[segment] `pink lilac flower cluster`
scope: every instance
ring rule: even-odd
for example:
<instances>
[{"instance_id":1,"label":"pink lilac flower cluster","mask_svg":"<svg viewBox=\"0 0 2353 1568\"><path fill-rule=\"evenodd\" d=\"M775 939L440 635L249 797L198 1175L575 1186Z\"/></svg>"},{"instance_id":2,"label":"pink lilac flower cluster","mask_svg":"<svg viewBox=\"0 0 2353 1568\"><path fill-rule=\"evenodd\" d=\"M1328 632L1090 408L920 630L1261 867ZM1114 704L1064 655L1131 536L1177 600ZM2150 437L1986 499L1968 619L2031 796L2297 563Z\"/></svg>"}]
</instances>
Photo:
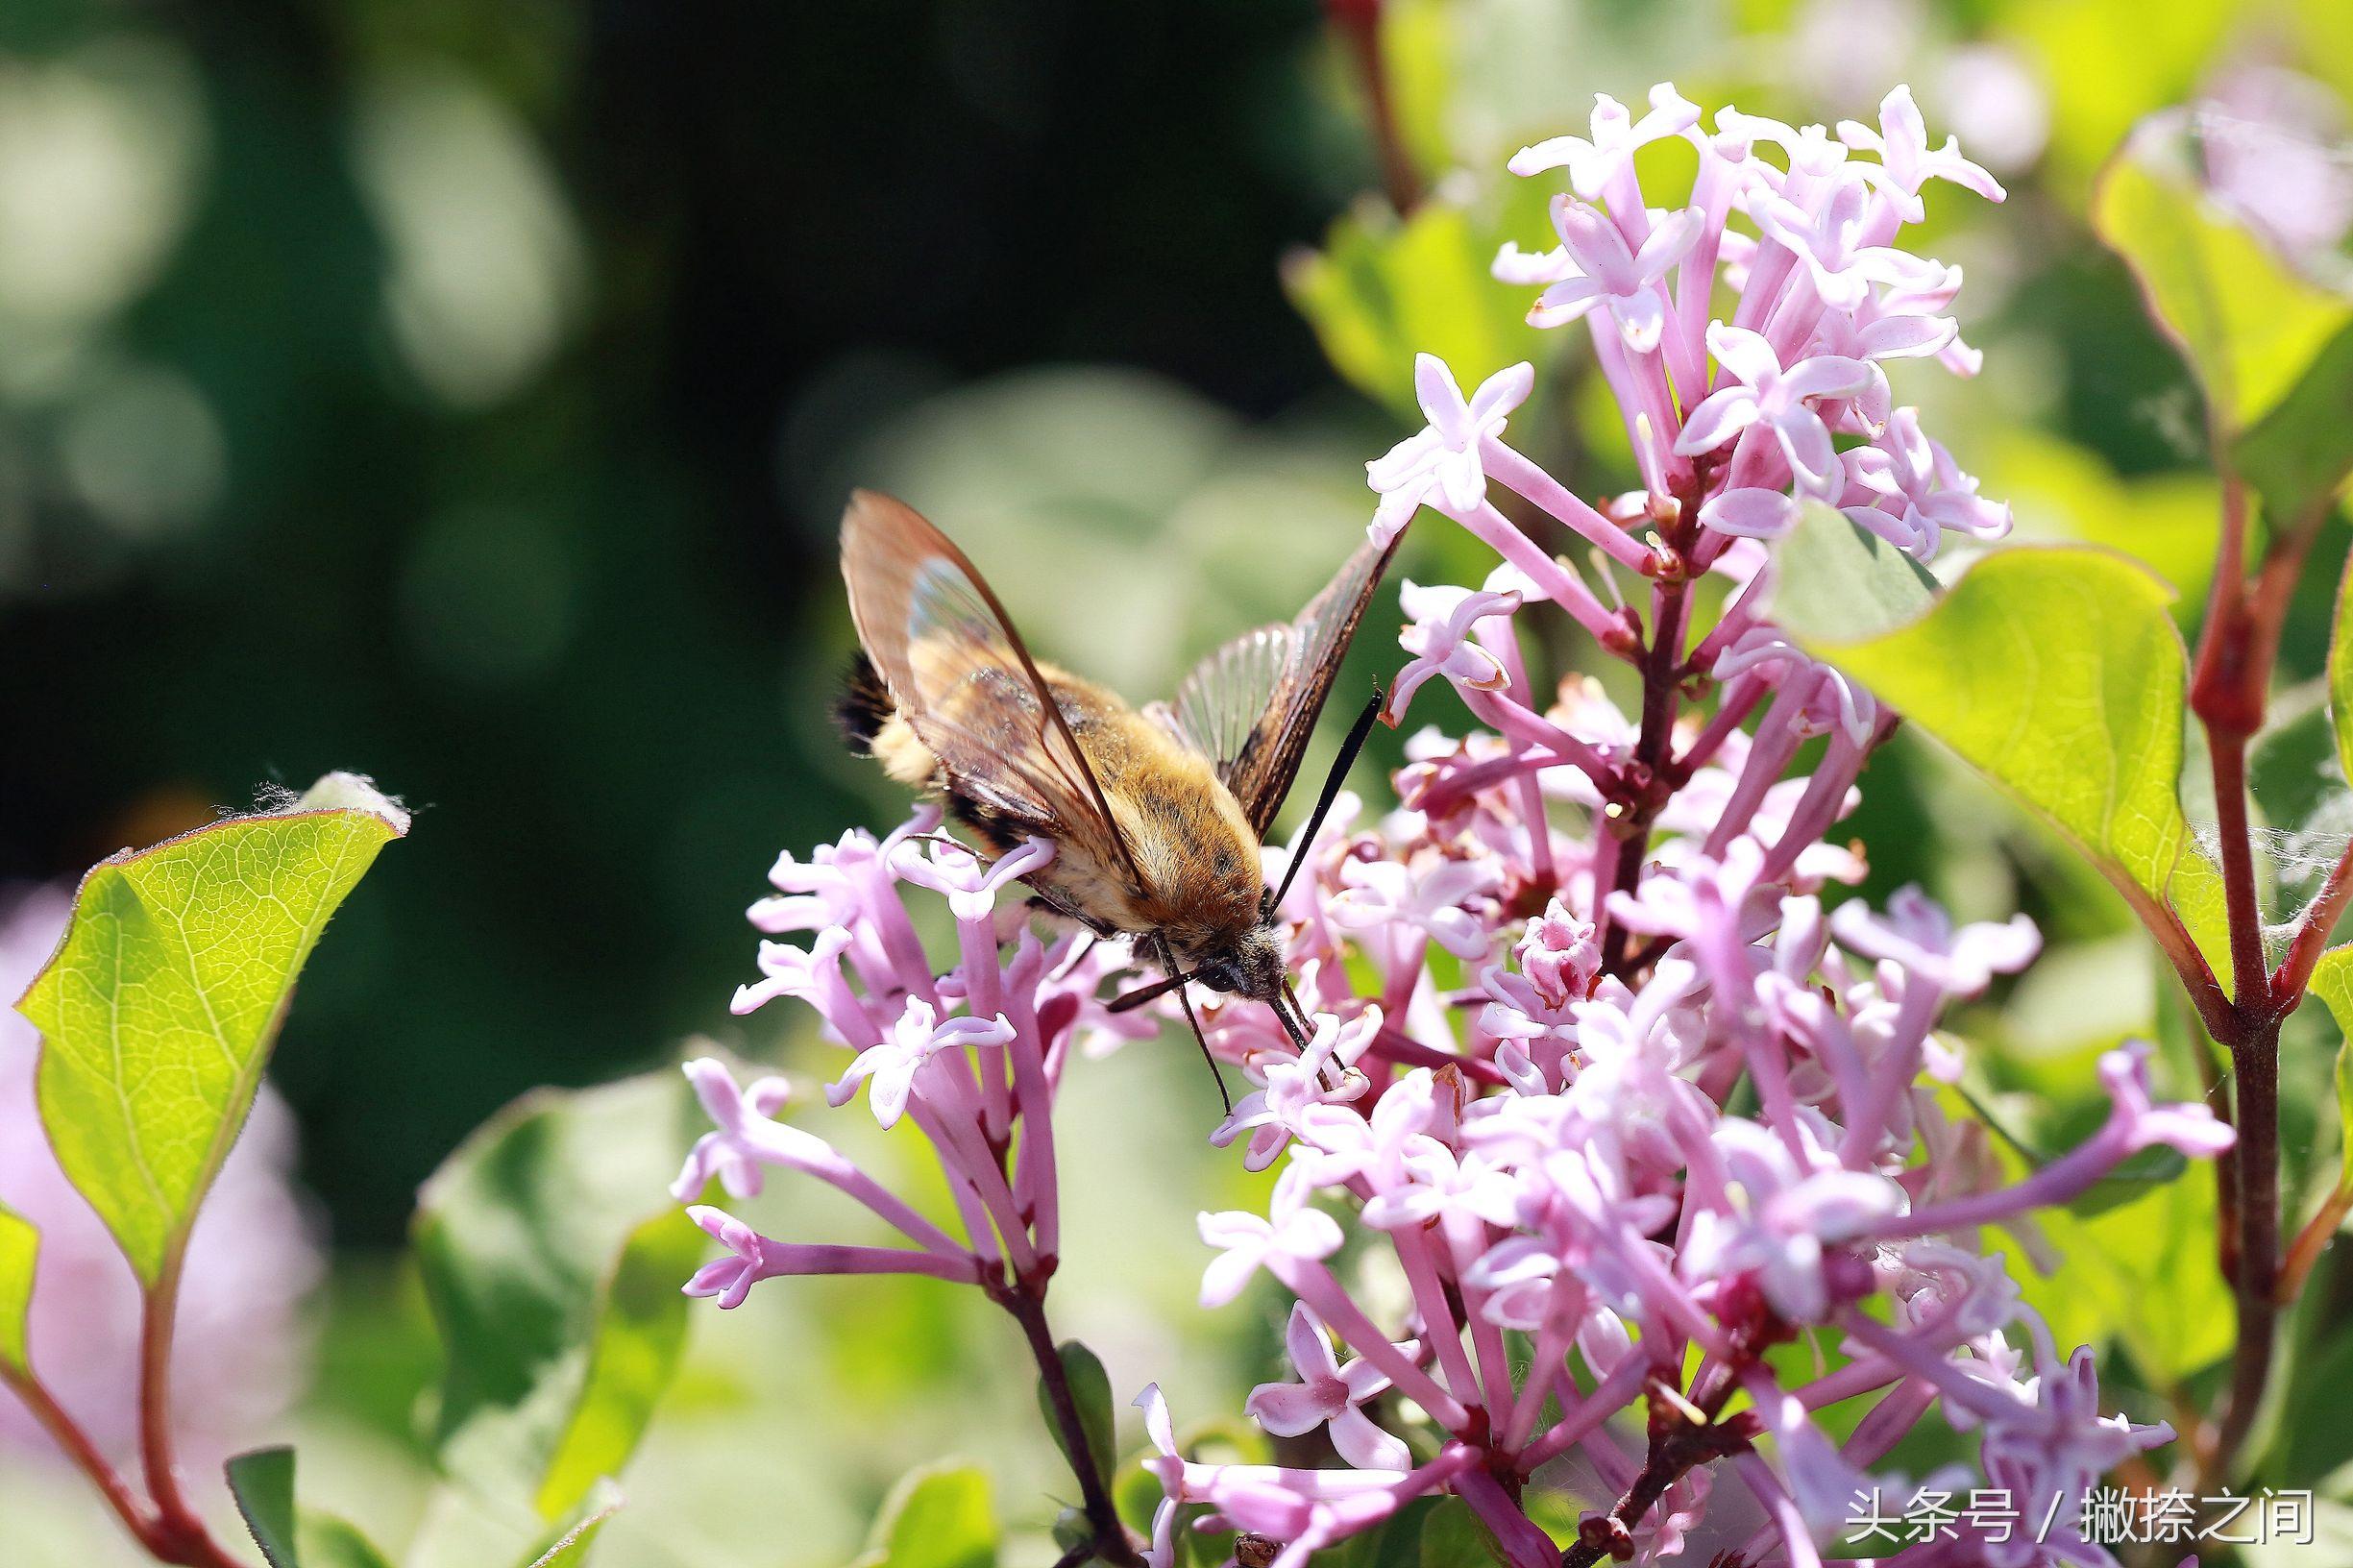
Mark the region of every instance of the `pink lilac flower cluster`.
<instances>
[{"instance_id":1,"label":"pink lilac flower cluster","mask_svg":"<svg viewBox=\"0 0 2353 1568\"><path fill-rule=\"evenodd\" d=\"M1565 170L1554 251L1499 257L1507 281L1541 286L1531 320L1589 322L1601 370L1623 405L1644 492L1591 504L1504 441L1532 370L1506 370L1466 397L1434 358L1416 371L1429 427L1370 466L1377 538L1431 507L1494 548L1503 562L1480 587L1405 585L1405 663L1385 704L1393 724L1437 681L1458 695L1476 728L1414 733L1385 818L1346 795L1314 836L1268 857L1300 868L1280 912L1310 1041L1300 1050L1261 1003L1194 996L1208 1043L1254 1085L1212 1137L1276 1177L1267 1208L1202 1215L1204 1309L1228 1307L1268 1275L1287 1298L1290 1372L1247 1401L1285 1463L1222 1465L1189 1458L1156 1385L1140 1397L1164 1498L1140 1556L1174 1568L1180 1531L1234 1533L1236 1558L1287 1568L1437 1493L1464 1500L1515 1568L1617 1560L1814 1565L1859 1506L1971 1487L2008 1495L2021 1527L1965 1519L1885 1560L1910 1567L2110 1562L2076 1528L2083 1499L2110 1470L2171 1433L2103 1412L2089 1351L2062 1360L1984 1233L2078 1196L2144 1148L2213 1156L2231 1137L2203 1108L2153 1104L2141 1046L2103 1059L2111 1115L2084 1145L2013 1180L1974 1121L1948 1116L1937 1088L1962 1067L1939 1017L2036 955L2031 923L1957 925L1915 889L1875 907L1824 894L1865 874L1858 851L1828 841L1892 716L1775 629L1769 548L1810 496L1924 559L1948 533L1991 538L2008 522L1891 393L1883 362L1912 356L1974 369L1949 315L1959 273L1894 247L1932 178L2001 194L1949 141L1933 148L1905 91L1888 96L1877 127L1792 128L1728 110L1703 133L1698 110L1662 86L1640 119L1603 97L1586 135L1541 143L1512 160L1524 176ZM944 1235L809 1135L775 1123L779 1084L741 1090L712 1063L690 1067L717 1121L680 1178L682 1200L716 1175L741 1195L772 1164L832 1182L905 1235L904 1248L771 1241L711 1209L695 1213L730 1251L688 1286L730 1306L769 1273L901 1270L986 1284L1050 1263L1056 1250L1051 1101L1075 1041L1135 1039L1140 1014L1110 1015L1098 998L1134 960L1082 933L1044 942L1003 890L1053 852L1037 842L991 866L931 838L925 813L884 842L852 833L807 864L786 858L754 922L811 942L768 944L739 1011L785 994L810 1002L855 1059L830 1097L918 1119L946 1170L965 1236ZM1643 697L1630 716L1584 676L1538 692L1528 655L1560 613L1634 669ZM1976 1442L1973 1472L1906 1479L1888 1456L1931 1411ZM1698 153L1688 202L1658 208L1635 177L1636 150L1670 137ZM904 901L910 884L946 894L959 930L958 964L936 975ZM1713 623L1700 625L1697 580L1712 572L1730 585Z\"/></svg>"},{"instance_id":2,"label":"pink lilac flower cluster","mask_svg":"<svg viewBox=\"0 0 2353 1568\"><path fill-rule=\"evenodd\" d=\"M782 1274L908 1272L999 1288L1050 1274L1061 1245L1051 1110L1073 1042L1093 1032L1132 1037L1154 1027L1147 1019L1114 1017L1097 999L1108 974L1129 968L1127 955L1083 934L1043 941L1030 927L1025 894L1013 884L1051 861L1053 845L1038 840L992 864L936 834L941 813L927 806L883 841L854 830L803 862L786 853L771 872L777 893L751 907L750 920L769 935L815 933L807 946L767 940L760 946L761 980L738 990L733 1010L744 1015L784 996L815 1007L829 1037L856 1053L825 1096L838 1109L865 1090L870 1110L885 1129L911 1118L938 1155L961 1235L934 1224L821 1138L775 1118L790 1095L784 1080L771 1076L741 1088L723 1063L700 1059L685 1067L716 1127L692 1149L673 1194L690 1204L716 1179L735 1198L757 1196L770 1167L793 1170L834 1186L895 1230L904 1245L853 1247L766 1238L719 1209L697 1204L689 1213L728 1253L698 1273L686 1291L735 1308L759 1280ZM910 890L944 895L958 929L959 961L944 974L934 970L906 900Z\"/></svg>"}]
</instances>

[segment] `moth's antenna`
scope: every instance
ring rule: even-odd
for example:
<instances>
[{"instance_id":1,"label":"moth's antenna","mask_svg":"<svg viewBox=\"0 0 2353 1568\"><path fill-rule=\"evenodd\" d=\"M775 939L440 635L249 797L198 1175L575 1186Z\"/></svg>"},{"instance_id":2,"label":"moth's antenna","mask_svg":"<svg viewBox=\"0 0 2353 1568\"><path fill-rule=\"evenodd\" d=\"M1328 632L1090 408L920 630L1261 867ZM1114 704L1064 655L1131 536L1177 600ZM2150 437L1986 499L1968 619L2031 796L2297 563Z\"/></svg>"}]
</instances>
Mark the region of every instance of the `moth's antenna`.
<instances>
[{"instance_id":1,"label":"moth's antenna","mask_svg":"<svg viewBox=\"0 0 2353 1568\"><path fill-rule=\"evenodd\" d=\"M1385 696L1377 685L1371 698L1352 726L1328 775L1305 829L1299 839L1301 850L1288 867L1274 897L1274 906L1279 908L1285 899L1350 771L1366 741Z\"/></svg>"},{"instance_id":2,"label":"moth's antenna","mask_svg":"<svg viewBox=\"0 0 2353 1568\"><path fill-rule=\"evenodd\" d=\"M1115 998L1107 1006L1107 1011L1114 1014L1121 1014L1156 999L1188 983L1195 977L1193 970L1181 973L1172 973L1162 979L1131 990Z\"/></svg>"},{"instance_id":3,"label":"moth's antenna","mask_svg":"<svg viewBox=\"0 0 2353 1568\"><path fill-rule=\"evenodd\" d=\"M1155 932L1153 941L1159 948L1164 966L1173 977L1166 987L1175 991L1185 1017L1195 1037L1197 1044L1218 1089L1226 1115L1230 1118L1233 1112L1233 1104L1214 1057L1211 1052L1188 993L1183 989L1184 976L1178 971L1172 949L1164 934Z\"/></svg>"}]
</instances>

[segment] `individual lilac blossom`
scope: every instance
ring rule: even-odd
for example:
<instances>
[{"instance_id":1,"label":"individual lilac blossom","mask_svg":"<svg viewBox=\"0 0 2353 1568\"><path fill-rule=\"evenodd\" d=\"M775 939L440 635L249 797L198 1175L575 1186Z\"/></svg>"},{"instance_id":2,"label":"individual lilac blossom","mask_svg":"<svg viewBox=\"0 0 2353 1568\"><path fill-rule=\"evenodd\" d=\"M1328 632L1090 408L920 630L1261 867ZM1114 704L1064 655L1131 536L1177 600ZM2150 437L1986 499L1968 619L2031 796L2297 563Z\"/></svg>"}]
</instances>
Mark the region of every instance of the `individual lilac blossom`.
<instances>
[{"instance_id":1,"label":"individual lilac blossom","mask_svg":"<svg viewBox=\"0 0 2353 1568\"><path fill-rule=\"evenodd\" d=\"M1330 902L1331 919L1343 931L1409 930L1421 933L1460 959L1483 958L1490 939L1473 908L1494 885L1494 868L1477 861L1443 859L1422 870L1391 862L1350 862L1342 870L1343 890Z\"/></svg>"},{"instance_id":2,"label":"individual lilac blossom","mask_svg":"<svg viewBox=\"0 0 2353 1568\"><path fill-rule=\"evenodd\" d=\"M1300 1206L1270 1218L1239 1210L1199 1216L1200 1237L1204 1243L1221 1250L1204 1274L1199 1304L1206 1309L1223 1306L1236 1299L1260 1268L1284 1260L1319 1261L1336 1251L1344 1238L1336 1221L1317 1209Z\"/></svg>"},{"instance_id":3,"label":"individual lilac blossom","mask_svg":"<svg viewBox=\"0 0 2353 1568\"><path fill-rule=\"evenodd\" d=\"M2040 950L2040 936L2031 919L2021 914L2000 924L1977 923L1956 928L1945 911L1928 899L1917 885L1907 885L1891 894L1882 915L1858 902L1844 905L1831 916L1830 929L1843 946L1864 957L1894 962L1906 972L1955 997L1972 998L1983 992L1994 975L2015 973L2026 967Z\"/></svg>"},{"instance_id":4,"label":"individual lilac blossom","mask_svg":"<svg viewBox=\"0 0 2353 1568\"><path fill-rule=\"evenodd\" d=\"M1401 589L1401 601L1413 622L1400 637L1401 645L1414 656L1392 679L1382 712L1394 723L1420 686L1434 676L1442 676L1458 687L1483 691L1504 690L1510 681L1497 657L1471 639L1478 623L1517 610L1524 597L1516 591L1468 590L1447 586L1424 587L1408 580Z\"/></svg>"},{"instance_id":5,"label":"individual lilac blossom","mask_svg":"<svg viewBox=\"0 0 2353 1568\"><path fill-rule=\"evenodd\" d=\"M1568 170L1572 187L1582 200L1597 201L1630 171L1633 154L1644 145L1687 132L1700 118L1701 109L1682 98L1670 84L1657 84L1649 94L1650 110L1637 122L1621 103L1605 94L1597 94L1587 136L1562 135L1522 149L1508 160L1509 172L1525 177L1559 167Z\"/></svg>"},{"instance_id":6,"label":"individual lilac blossom","mask_svg":"<svg viewBox=\"0 0 2353 1568\"><path fill-rule=\"evenodd\" d=\"M273 1086L262 1083L241 1133L208 1193L189 1239L175 1322L172 1375L178 1453L191 1469L216 1464L261 1437L304 1390L311 1360L308 1299L326 1275L318 1217L294 1181L296 1128L293 1115ZM69 888L0 886L0 1203L37 1228L40 1243L26 1323L31 1364L41 1383L109 1458L125 1459L136 1449L140 1405L137 1359L123 1352L139 1339L143 1293L110 1233L57 1164L41 1121L36 1084L40 1037L12 1007L55 952L73 908ZM48 1434L16 1397L0 1387L0 1443L32 1454L60 1457Z\"/></svg>"},{"instance_id":7,"label":"individual lilac blossom","mask_svg":"<svg viewBox=\"0 0 2353 1568\"><path fill-rule=\"evenodd\" d=\"M1605 308L1630 353L1649 354L1659 345L1670 303L1660 282L1697 243L1703 218L1692 208L1669 214L1653 227L1637 250L1630 249L1623 233L1596 208L1559 197L1553 206L1553 222L1562 244L1556 250L1540 257L1525 257L1509 249L1494 264L1498 278L1508 282L1547 284L1527 315L1530 325L1547 329L1579 320L1597 308Z\"/></svg>"},{"instance_id":8,"label":"individual lilac blossom","mask_svg":"<svg viewBox=\"0 0 2353 1568\"><path fill-rule=\"evenodd\" d=\"M1752 427L1771 430L1802 490L1827 497L1838 467L1829 430L1809 400L1852 396L1870 383L1870 371L1861 361L1835 355L1808 357L1784 369L1770 343L1754 331L1718 326L1708 330L1708 349L1734 382L1711 393L1693 411L1674 448L1679 454L1694 455L1712 452Z\"/></svg>"},{"instance_id":9,"label":"individual lilac blossom","mask_svg":"<svg viewBox=\"0 0 2353 1568\"><path fill-rule=\"evenodd\" d=\"M1932 149L1925 124L1908 86L1898 86L1882 99L1877 129L1844 120L1836 127L1840 139L1851 148L1875 154L1885 177L1880 185L1909 199L1899 204L1898 211L1907 221L1918 222L1924 212L1917 197L1929 179L1949 181L1992 202L2002 202L2007 194L1990 172L1960 155L1958 138L1949 135L1942 146Z\"/></svg>"},{"instance_id":10,"label":"individual lilac blossom","mask_svg":"<svg viewBox=\"0 0 2353 1568\"><path fill-rule=\"evenodd\" d=\"M1509 414L1525 400L1533 386L1533 368L1523 361L1488 377L1466 400L1451 373L1437 357L1424 353L1416 357L1414 382L1417 400L1430 425L1366 466L1369 486L1382 496L1371 528L1376 537L1394 537L1421 505L1434 498L1439 509L1458 514L1475 509L1484 498L1486 482L1482 447L1500 437Z\"/></svg>"},{"instance_id":11,"label":"individual lilac blossom","mask_svg":"<svg viewBox=\"0 0 2353 1568\"><path fill-rule=\"evenodd\" d=\"M1896 409L1877 443L1843 453L1846 481L1844 512L1850 520L1897 543L1924 560L1932 559L1944 533L1953 533L1984 542L2004 537L2012 527L2009 506L1981 500L1976 479L1959 469L1948 451L1920 431L1917 409Z\"/></svg>"},{"instance_id":12,"label":"individual lilac blossom","mask_svg":"<svg viewBox=\"0 0 2353 1568\"><path fill-rule=\"evenodd\" d=\"M1013 1038L1013 1028L1006 1018L939 1017L933 1007L919 997L911 997L886 1039L859 1053L841 1079L826 1088L827 1099L838 1107L852 1098L859 1084L870 1081L870 1103L879 1124L886 1128L895 1125L906 1106L917 1074L940 1053L973 1046L1002 1045Z\"/></svg>"},{"instance_id":13,"label":"individual lilac blossom","mask_svg":"<svg viewBox=\"0 0 2353 1568\"><path fill-rule=\"evenodd\" d=\"M1381 1009L1375 1004L1345 1025L1329 1014L1314 1017L1309 1047L1292 1057L1279 1049L1255 1068L1262 1086L1235 1104L1225 1120L1209 1136L1213 1146L1225 1147L1245 1132L1252 1133L1243 1163L1253 1172L1268 1167L1293 1137L1293 1130L1311 1107L1342 1104L1362 1094L1369 1083L1354 1066L1378 1034L1384 1021Z\"/></svg>"},{"instance_id":14,"label":"individual lilac blossom","mask_svg":"<svg viewBox=\"0 0 2353 1568\"><path fill-rule=\"evenodd\" d=\"M1725 1165L1730 1208L1705 1210L1698 1216L1679 1258L1687 1279L1723 1282L1745 1276L1753 1279L1777 1311L1790 1322L1820 1322L1831 1305L1830 1249L1872 1236L1879 1225L1907 1208L1901 1188L1883 1175L1842 1167L1826 1150L1806 1149L1804 1164L1781 1135L1753 1122L1728 1118L1711 1135L1715 1153ZM1869 1279L1858 1259L1857 1282Z\"/></svg>"},{"instance_id":15,"label":"individual lilac blossom","mask_svg":"<svg viewBox=\"0 0 2353 1568\"><path fill-rule=\"evenodd\" d=\"M1389 1378L1370 1363L1360 1360L1343 1367L1334 1354L1325 1325L1304 1302L1294 1305L1284 1338L1289 1360L1299 1381L1259 1384L1247 1401L1245 1410L1270 1434L1292 1438L1327 1427L1335 1449L1347 1463L1361 1469L1401 1471L1410 1467L1410 1451L1404 1441L1381 1430L1360 1408L1391 1386Z\"/></svg>"},{"instance_id":16,"label":"individual lilac blossom","mask_svg":"<svg viewBox=\"0 0 2353 1568\"><path fill-rule=\"evenodd\" d=\"M725 1066L708 1057L687 1064L684 1069L716 1131L699 1138L671 1191L677 1202L689 1202L717 1178L729 1195L741 1199L756 1197L765 1189L763 1162L756 1150L754 1126L770 1120L790 1099L790 1085L774 1074L760 1078L748 1089L739 1089Z\"/></svg>"}]
</instances>

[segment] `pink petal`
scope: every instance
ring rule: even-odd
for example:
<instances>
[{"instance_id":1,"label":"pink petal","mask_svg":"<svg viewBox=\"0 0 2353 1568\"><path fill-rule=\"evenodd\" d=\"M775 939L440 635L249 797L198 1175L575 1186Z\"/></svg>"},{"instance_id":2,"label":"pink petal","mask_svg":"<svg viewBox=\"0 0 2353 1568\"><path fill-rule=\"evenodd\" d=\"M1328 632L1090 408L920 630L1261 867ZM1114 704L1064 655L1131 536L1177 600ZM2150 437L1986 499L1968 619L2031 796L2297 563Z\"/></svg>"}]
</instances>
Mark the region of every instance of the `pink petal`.
<instances>
[{"instance_id":1,"label":"pink petal","mask_svg":"<svg viewBox=\"0 0 2353 1568\"><path fill-rule=\"evenodd\" d=\"M1679 454L1691 455L1710 452L1720 447L1755 422L1757 415L1756 396L1746 384L1724 387L1707 397L1692 411L1673 448Z\"/></svg>"},{"instance_id":2,"label":"pink petal","mask_svg":"<svg viewBox=\"0 0 2353 1568\"><path fill-rule=\"evenodd\" d=\"M1745 487L1729 490L1704 503L1700 512L1701 525L1735 536L1770 539L1784 535L1799 520L1799 503L1784 492L1757 487Z\"/></svg>"},{"instance_id":3,"label":"pink petal","mask_svg":"<svg viewBox=\"0 0 2353 1568\"><path fill-rule=\"evenodd\" d=\"M1335 1418L1339 1412L1320 1398L1308 1384L1288 1383L1259 1384L1248 1398L1244 1409L1271 1435L1287 1437L1297 1437Z\"/></svg>"},{"instance_id":4,"label":"pink petal","mask_svg":"<svg viewBox=\"0 0 2353 1568\"><path fill-rule=\"evenodd\" d=\"M1350 1406L1330 1419L1330 1433L1335 1449L1350 1465L1366 1470L1404 1470L1410 1467L1410 1451L1404 1441L1381 1430L1360 1410Z\"/></svg>"}]
</instances>

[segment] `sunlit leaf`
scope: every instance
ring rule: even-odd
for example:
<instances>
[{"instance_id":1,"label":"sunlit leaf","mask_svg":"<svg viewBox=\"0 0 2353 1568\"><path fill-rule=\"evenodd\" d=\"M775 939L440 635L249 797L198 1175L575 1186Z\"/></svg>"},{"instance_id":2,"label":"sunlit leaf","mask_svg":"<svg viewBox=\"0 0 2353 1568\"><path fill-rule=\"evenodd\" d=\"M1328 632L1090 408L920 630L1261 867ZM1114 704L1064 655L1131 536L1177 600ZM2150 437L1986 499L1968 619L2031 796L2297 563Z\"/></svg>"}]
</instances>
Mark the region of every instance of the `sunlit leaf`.
<instances>
[{"instance_id":1,"label":"sunlit leaf","mask_svg":"<svg viewBox=\"0 0 2353 1568\"><path fill-rule=\"evenodd\" d=\"M2326 347L2353 319L2353 303L2294 274L2265 243L2208 198L2199 176L2186 114L2155 118L2144 124L2102 176L2093 203L2093 221L2102 239L2131 265L2154 317L2182 349L2200 383L2220 438L2231 442L2280 404Z\"/></svg>"},{"instance_id":2,"label":"sunlit leaf","mask_svg":"<svg viewBox=\"0 0 2353 1568\"><path fill-rule=\"evenodd\" d=\"M699 1236L674 1210L665 1188L695 1131L692 1098L677 1073L660 1072L590 1090L534 1092L507 1108L465 1142L426 1186L414 1232L420 1274L444 1341L447 1360L434 1432L445 1468L487 1495L517 1497L552 1522L576 1508L597 1480L622 1468L672 1378L684 1341L688 1303L676 1292L702 1251Z\"/></svg>"},{"instance_id":3,"label":"sunlit leaf","mask_svg":"<svg viewBox=\"0 0 2353 1568\"><path fill-rule=\"evenodd\" d=\"M865 1551L851 1568L993 1568L997 1561L998 1532L985 1471L970 1465L936 1465L913 1470L895 1485L875 1518Z\"/></svg>"},{"instance_id":4,"label":"sunlit leaf","mask_svg":"<svg viewBox=\"0 0 2353 1568\"><path fill-rule=\"evenodd\" d=\"M1074 1339L1062 1342L1057 1352L1077 1409L1093 1465L1107 1478L1115 1458L1113 1396L1109 1377L1100 1360L1082 1342ZM1065 1458L1075 1469L1080 1460L1068 1452L1044 1382L1042 1377L1037 1390L1040 1412Z\"/></svg>"},{"instance_id":5,"label":"sunlit leaf","mask_svg":"<svg viewBox=\"0 0 2353 1568\"><path fill-rule=\"evenodd\" d=\"M2177 793L2182 752L2187 658L2161 583L2140 568L2105 552L2076 549L2018 549L1981 559L1921 619L1883 635L1853 642L1789 625L1807 649L1857 678L1906 719L1949 747L2069 837L2145 915L2169 902L2210 951L2221 934L2218 877L2194 848Z\"/></svg>"},{"instance_id":6,"label":"sunlit leaf","mask_svg":"<svg viewBox=\"0 0 2353 1568\"><path fill-rule=\"evenodd\" d=\"M1411 425L1423 422L1412 395L1412 366L1416 353L1431 352L1446 361L1465 388L1507 366L1537 355L1540 334L1524 323L1531 291L1502 287L1488 274L1502 240L1516 233L1524 245L1542 237L1541 207L1511 227L1483 221L1445 195L1433 195L1403 221L1378 204L1367 204L1335 221L1322 250L1296 254L1284 269L1287 290L1342 376ZM1524 206L1528 195L1516 184L1506 192Z\"/></svg>"},{"instance_id":7,"label":"sunlit leaf","mask_svg":"<svg viewBox=\"0 0 2353 1568\"><path fill-rule=\"evenodd\" d=\"M285 808L222 821L145 850L110 856L84 878L62 944L18 1005L44 1036L37 1081L41 1115L61 1166L108 1225L143 1284L156 1285L179 1255L204 1195L244 1123L296 977L331 917L385 843L406 832L407 813L353 775L331 773Z\"/></svg>"},{"instance_id":8,"label":"sunlit leaf","mask_svg":"<svg viewBox=\"0 0 2353 1568\"><path fill-rule=\"evenodd\" d=\"M39 1239L37 1228L30 1221L0 1205L0 1379L29 1373L28 1319L37 1262Z\"/></svg>"}]
</instances>

